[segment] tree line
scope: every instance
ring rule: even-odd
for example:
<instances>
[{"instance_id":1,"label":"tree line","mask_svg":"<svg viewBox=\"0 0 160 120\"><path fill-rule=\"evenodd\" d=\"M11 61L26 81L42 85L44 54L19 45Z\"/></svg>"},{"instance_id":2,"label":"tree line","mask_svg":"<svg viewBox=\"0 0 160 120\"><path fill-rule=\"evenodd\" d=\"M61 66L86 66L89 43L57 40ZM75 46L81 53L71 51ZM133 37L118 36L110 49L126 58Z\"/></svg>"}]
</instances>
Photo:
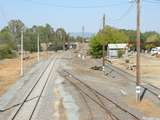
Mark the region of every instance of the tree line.
<instances>
[{"instance_id":1,"label":"tree line","mask_svg":"<svg viewBox=\"0 0 160 120\"><path fill-rule=\"evenodd\" d=\"M20 48L21 32L22 31L23 31L24 37L24 50L26 51L33 52L37 51L37 38L39 34L40 41L40 48L42 51L42 46L41 46L43 43L46 47L46 50L53 50L57 51L58 50L62 50L64 47L64 43L68 42L69 41L75 41L75 38L69 35L64 29L65 28L59 28L55 30L51 25L47 24L44 26L38 26L34 25L30 28L26 27L24 23L20 20L12 20L7 23L9 24L2 29L1 28L0 35L0 59L6 58L10 58L16 56Z\"/></svg>"},{"instance_id":2,"label":"tree line","mask_svg":"<svg viewBox=\"0 0 160 120\"><path fill-rule=\"evenodd\" d=\"M129 46L131 50L135 51L136 49L136 31L134 30L120 29L113 27L109 26L105 26L105 28L100 30L100 31L96 33L93 37L91 37L89 45L90 47L89 52L93 57L98 58L102 57L102 45L105 44L106 46L106 48L109 43L128 43ZM160 46L160 34L154 31L151 31L147 32L141 33L141 51L149 51L153 48L159 46Z\"/></svg>"}]
</instances>

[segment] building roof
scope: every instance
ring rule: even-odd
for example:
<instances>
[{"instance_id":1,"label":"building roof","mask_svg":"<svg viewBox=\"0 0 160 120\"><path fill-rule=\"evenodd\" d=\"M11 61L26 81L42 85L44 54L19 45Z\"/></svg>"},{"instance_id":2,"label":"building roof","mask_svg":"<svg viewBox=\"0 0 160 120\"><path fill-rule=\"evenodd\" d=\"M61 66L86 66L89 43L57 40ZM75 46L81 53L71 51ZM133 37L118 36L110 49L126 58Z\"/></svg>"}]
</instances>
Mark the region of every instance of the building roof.
<instances>
[{"instance_id":1,"label":"building roof","mask_svg":"<svg viewBox=\"0 0 160 120\"><path fill-rule=\"evenodd\" d=\"M127 47L127 44L126 43L122 43L120 44L108 44L109 49L123 49Z\"/></svg>"}]
</instances>

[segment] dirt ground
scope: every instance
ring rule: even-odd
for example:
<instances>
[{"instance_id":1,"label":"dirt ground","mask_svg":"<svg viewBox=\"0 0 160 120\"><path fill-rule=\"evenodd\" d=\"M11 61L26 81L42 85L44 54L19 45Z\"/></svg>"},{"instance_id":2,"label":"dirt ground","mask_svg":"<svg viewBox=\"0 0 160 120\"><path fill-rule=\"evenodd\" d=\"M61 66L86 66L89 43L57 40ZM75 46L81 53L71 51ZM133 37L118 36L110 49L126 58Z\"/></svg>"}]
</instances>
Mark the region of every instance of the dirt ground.
<instances>
[{"instance_id":1,"label":"dirt ground","mask_svg":"<svg viewBox=\"0 0 160 120\"><path fill-rule=\"evenodd\" d=\"M151 83L155 85L160 87L160 75L159 77L160 71L160 58L156 58L155 56L145 55L141 55L141 75L143 80ZM112 64L130 73L134 75L136 75L136 71L135 67L133 67L133 70L127 69L129 66L135 66L136 64L136 56L134 55L129 57L130 62L129 63L125 63L125 62L124 58L118 59L114 59L112 60Z\"/></svg>"},{"instance_id":2,"label":"dirt ground","mask_svg":"<svg viewBox=\"0 0 160 120\"><path fill-rule=\"evenodd\" d=\"M97 60L93 59L88 56L86 58L83 62L77 57L79 55L75 55L74 58L71 63L73 73L78 75L82 77L80 78L83 79L82 75L85 78L91 78L87 80L85 80L86 84L88 82L89 84L94 86L94 81L96 85L95 89L98 85L100 89L106 89L106 93L110 86L112 90L116 93L117 90L119 88L113 86L116 84L120 85L117 80L116 82L111 81L111 84L107 79L100 71L96 71L89 69L98 63ZM159 106L151 100L147 98L144 99L143 102L139 103L136 102L135 97L131 95L128 95L121 98L121 99L125 105L126 104L129 108L135 109L134 110L138 111L143 114L147 117L160 117L160 111ZM160 85L160 82L158 78L160 76L158 76L160 72L160 59L150 56L146 56L142 55L141 60L141 64L142 62L141 68L142 76L145 77L150 76L149 79L149 81L155 83L156 85L156 80ZM135 56L131 56L130 61L130 63L128 64L125 63L124 59L114 59L116 60L112 61L113 65L115 65L135 75L135 71L128 70L126 69L128 65L133 65L135 64ZM107 88L103 87L106 83L108 86ZM113 90L115 88L117 88L117 89ZM130 91L132 91L131 88ZM113 96L115 95L113 94L112 94ZM157 79L152 79L155 78ZM118 100L118 95L117 98Z\"/></svg>"},{"instance_id":3,"label":"dirt ground","mask_svg":"<svg viewBox=\"0 0 160 120\"><path fill-rule=\"evenodd\" d=\"M20 76L20 58L15 58L13 59L5 59L0 61L0 95L2 95L10 86L16 82ZM36 53L32 53L32 54L25 55L25 56L29 56L29 58L24 60L24 65L25 71L28 71L31 66L35 63L37 59L37 55ZM46 53L41 53L41 57L46 58L47 54L46 56Z\"/></svg>"},{"instance_id":4,"label":"dirt ground","mask_svg":"<svg viewBox=\"0 0 160 120\"><path fill-rule=\"evenodd\" d=\"M143 102L136 102L134 97L130 96L131 97L125 97L124 100L127 104L129 106L139 111L143 112L145 116L150 117L154 116L155 117L160 117L160 108L153 103L153 102L148 99L143 100Z\"/></svg>"}]
</instances>

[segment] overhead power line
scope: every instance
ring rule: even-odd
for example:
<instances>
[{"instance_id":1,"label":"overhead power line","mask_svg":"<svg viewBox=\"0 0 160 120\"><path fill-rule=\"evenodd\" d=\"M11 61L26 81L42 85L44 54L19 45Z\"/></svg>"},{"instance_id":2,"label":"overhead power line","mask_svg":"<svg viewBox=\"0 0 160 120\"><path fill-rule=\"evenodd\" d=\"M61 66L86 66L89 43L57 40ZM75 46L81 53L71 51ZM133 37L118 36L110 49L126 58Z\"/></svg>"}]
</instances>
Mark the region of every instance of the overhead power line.
<instances>
[{"instance_id":1,"label":"overhead power line","mask_svg":"<svg viewBox=\"0 0 160 120\"><path fill-rule=\"evenodd\" d=\"M104 8L109 7L118 6L126 4L128 4L128 2L122 2L110 4L100 5L94 5L82 6L78 6L74 5L76 6L70 5L60 5L46 2L43 2L31 0L23 0L23 1L32 3L38 5L48 6L60 8Z\"/></svg>"},{"instance_id":2,"label":"overhead power line","mask_svg":"<svg viewBox=\"0 0 160 120\"><path fill-rule=\"evenodd\" d=\"M115 19L111 19L111 21L115 21L116 22L122 20L126 17L127 17L134 7L134 6L133 2L128 8L120 17ZM158 4L156 3L160 4L160 0L143 0L142 2L154 3L155 5L155 3Z\"/></svg>"},{"instance_id":3,"label":"overhead power line","mask_svg":"<svg viewBox=\"0 0 160 120\"><path fill-rule=\"evenodd\" d=\"M119 21L125 18L126 17L127 17L134 7L134 4L131 4L128 8L120 17L115 19L111 19L111 21Z\"/></svg>"},{"instance_id":4,"label":"overhead power line","mask_svg":"<svg viewBox=\"0 0 160 120\"><path fill-rule=\"evenodd\" d=\"M143 0L144 3L149 3L156 4L160 4L160 0Z\"/></svg>"},{"instance_id":5,"label":"overhead power line","mask_svg":"<svg viewBox=\"0 0 160 120\"><path fill-rule=\"evenodd\" d=\"M0 7L0 12L3 18L5 23L7 24L8 23L8 19L2 6L1 4Z\"/></svg>"},{"instance_id":6,"label":"overhead power line","mask_svg":"<svg viewBox=\"0 0 160 120\"><path fill-rule=\"evenodd\" d=\"M154 2L156 3L160 3L160 0L144 0L142 1Z\"/></svg>"}]
</instances>

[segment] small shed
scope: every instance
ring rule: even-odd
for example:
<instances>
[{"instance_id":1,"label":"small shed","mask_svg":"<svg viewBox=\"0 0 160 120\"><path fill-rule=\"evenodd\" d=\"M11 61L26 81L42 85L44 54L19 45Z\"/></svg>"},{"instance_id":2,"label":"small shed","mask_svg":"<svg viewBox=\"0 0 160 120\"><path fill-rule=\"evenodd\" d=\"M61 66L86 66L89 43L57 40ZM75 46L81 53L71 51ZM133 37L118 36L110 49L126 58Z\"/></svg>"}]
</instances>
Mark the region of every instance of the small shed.
<instances>
[{"instance_id":1,"label":"small shed","mask_svg":"<svg viewBox=\"0 0 160 120\"><path fill-rule=\"evenodd\" d=\"M124 51L125 54L128 50L128 44L126 43L122 43L120 44L108 44L107 52L108 51L107 53L109 58L117 58L118 56L118 52L119 50Z\"/></svg>"}]
</instances>

